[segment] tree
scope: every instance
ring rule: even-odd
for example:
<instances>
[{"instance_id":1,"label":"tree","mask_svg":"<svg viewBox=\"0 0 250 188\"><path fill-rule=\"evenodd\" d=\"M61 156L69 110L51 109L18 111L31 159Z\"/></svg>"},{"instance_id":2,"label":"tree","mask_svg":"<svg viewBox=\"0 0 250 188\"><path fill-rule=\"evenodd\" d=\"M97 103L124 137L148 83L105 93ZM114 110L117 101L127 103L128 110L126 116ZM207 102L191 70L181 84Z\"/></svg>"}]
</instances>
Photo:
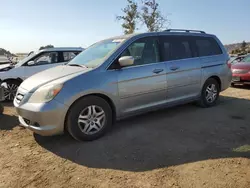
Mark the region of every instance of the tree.
<instances>
[{"instance_id":1,"label":"tree","mask_svg":"<svg viewBox=\"0 0 250 188\"><path fill-rule=\"evenodd\" d=\"M136 29L137 20L139 19L138 6L138 4L133 0L127 0L128 4L122 11L125 14L122 16L118 16L115 18L119 21L123 20L122 28L124 29L124 33L127 34L129 34L134 33L134 32Z\"/></svg>"},{"instance_id":2,"label":"tree","mask_svg":"<svg viewBox=\"0 0 250 188\"><path fill-rule=\"evenodd\" d=\"M247 44L244 40L241 45L241 49L244 50L245 50L245 49L247 45Z\"/></svg>"},{"instance_id":3,"label":"tree","mask_svg":"<svg viewBox=\"0 0 250 188\"><path fill-rule=\"evenodd\" d=\"M238 47L236 50L235 48L235 54L241 53L241 51Z\"/></svg>"},{"instance_id":4,"label":"tree","mask_svg":"<svg viewBox=\"0 0 250 188\"><path fill-rule=\"evenodd\" d=\"M167 28L168 20L165 16L163 16L159 9L159 4L155 2L157 1L155 0L143 0L142 3L143 3L142 10L140 17L143 24L145 24L149 32L159 31Z\"/></svg>"},{"instance_id":5,"label":"tree","mask_svg":"<svg viewBox=\"0 0 250 188\"><path fill-rule=\"evenodd\" d=\"M233 50L232 49L231 54L236 54L235 50Z\"/></svg>"},{"instance_id":6,"label":"tree","mask_svg":"<svg viewBox=\"0 0 250 188\"><path fill-rule=\"evenodd\" d=\"M54 46L50 44L51 45L42 46L38 49L41 50L49 48L54 48Z\"/></svg>"}]
</instances>

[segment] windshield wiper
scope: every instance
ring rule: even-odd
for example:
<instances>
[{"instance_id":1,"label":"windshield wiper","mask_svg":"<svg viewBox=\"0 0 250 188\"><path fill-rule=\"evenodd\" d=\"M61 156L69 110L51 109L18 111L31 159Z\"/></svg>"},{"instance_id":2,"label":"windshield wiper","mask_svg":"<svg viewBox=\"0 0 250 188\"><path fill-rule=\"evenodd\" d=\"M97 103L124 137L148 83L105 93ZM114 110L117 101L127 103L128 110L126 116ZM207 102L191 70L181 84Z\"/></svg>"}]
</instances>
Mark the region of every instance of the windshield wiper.
<instances>
[{"instance_id":1,"label":"windshield wiper","mask_svg":"<svg viewBox=\"0 0 250 188\"><path fill-rule=\"evenodd\" d=\"M78 64L67 64L65 65L71 66L75 66L85 68L89 68L87 66Z\"/></svg>"}]
</instances>

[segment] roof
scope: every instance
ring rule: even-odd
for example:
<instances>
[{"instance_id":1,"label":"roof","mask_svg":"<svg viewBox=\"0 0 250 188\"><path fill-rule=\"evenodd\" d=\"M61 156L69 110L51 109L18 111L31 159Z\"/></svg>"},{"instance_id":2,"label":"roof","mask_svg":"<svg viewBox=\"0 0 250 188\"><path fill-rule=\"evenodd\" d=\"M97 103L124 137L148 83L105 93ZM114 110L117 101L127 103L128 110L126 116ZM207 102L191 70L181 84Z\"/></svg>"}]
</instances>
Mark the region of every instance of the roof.
<instances>
[{"instance_id":1,"label":"roof","mask_svg":"<svg viewBox=\"0 0 250 188\"><path fill-rule=\"evenodd\" d=\"M167 35L182 35L191 36L189 35L196 36L214 36L214 35L203 32L205 31L193 30L176 29L171 29L167 30L158 32L151 32L139 33L123 35L113 37L105 39L105 40L126 39L124 40L131 38L135 36L141 36L154 35L158 35L162 34Z\"/></svg>"}]
</instances>

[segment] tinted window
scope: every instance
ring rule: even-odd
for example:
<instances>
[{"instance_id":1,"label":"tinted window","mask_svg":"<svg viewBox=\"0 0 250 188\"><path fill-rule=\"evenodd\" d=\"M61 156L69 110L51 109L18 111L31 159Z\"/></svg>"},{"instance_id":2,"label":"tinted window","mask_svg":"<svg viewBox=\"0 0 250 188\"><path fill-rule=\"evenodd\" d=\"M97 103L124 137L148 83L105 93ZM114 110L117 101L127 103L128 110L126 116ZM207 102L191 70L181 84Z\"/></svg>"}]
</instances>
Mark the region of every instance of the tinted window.
<instances>
[{"instance_id":1,"label":"tinted window","mask_svg":"<svg viewBox=\"0 0 250 188\"><path fill-rule=\"evenodd\" d=\"M217 43L213 38L204 37L200 37L195 39L197 41L195 41L198 51L198 53L200 57L204 56L208 56L222 54L222 50L221 49Z\"/></svg>"},{"instance_id":2,"label":"tinted window","mask_svg":"<svg viewBox=\"0 0 250 188\"><path fill-rule=\"evenodd\" d=\"M149 64L153 63L160 62L159 53L158 43L156 38L150 37L148 38L146 38L140 39L134 42L122 53L120 57L125 56L133 56L135 60L134 63L134 65L140 65Z\"/></svg>"},{"instance_id":3,"label":"tinted window","mask_svg":"<svg viewBox=\"0 0 250 188\"><path fill-rule=\"evenodd\" d=\"M72 60L75 56L79 54L79 52L63 52L63 61L66 62Z\"/></svg>"},{"instance_id":4,"label":"tinted window","mask_svg":"<svg viewBox=\"0 0 250 188\"><path fill-rule=\"evenodd\" d=\"M47 52L43 53L39 56L34 59L34 65L42 65L56 63L58 62L58 53L56 52Z\"/></svg>"},{"instance_id":5,"label":"tinted window","mask_svg":"<svg viewBox=\"0 0 250 188\"><path fill-rule=\"evenodd\" d=\"M164 61L173 60L185 59L193 57L192 56L192 54L191 45L188 38L184 37L171 37L167 36L165 37L161 37L162 56Z\"/></svg>"},{"instance_id":6,"label":"tinted window","mask_svg":"<svg viewBox=\"0 0 250 188\"><path fill-rule=\"evenodd\" d=\"M166 61L171 60L171 56L170 58L171 52L171 44L169 40L166 40L166 38L161 38L165 40L161 40L161 44L162 56L163 60Z\"/></svg>"},{"instance_id":7,"label":"tinted window","mask_svg":"<svg viewBox=\"0 0 250 188\"><path fill-rule=\"evenodd\" d=\"M172 46L171 49L171 56L172 60L176 60L183 59L191 58L192 57L191 50L190 46L188 41L178 40L174 41L171 45Z\"/></svg>"}]
</instances>

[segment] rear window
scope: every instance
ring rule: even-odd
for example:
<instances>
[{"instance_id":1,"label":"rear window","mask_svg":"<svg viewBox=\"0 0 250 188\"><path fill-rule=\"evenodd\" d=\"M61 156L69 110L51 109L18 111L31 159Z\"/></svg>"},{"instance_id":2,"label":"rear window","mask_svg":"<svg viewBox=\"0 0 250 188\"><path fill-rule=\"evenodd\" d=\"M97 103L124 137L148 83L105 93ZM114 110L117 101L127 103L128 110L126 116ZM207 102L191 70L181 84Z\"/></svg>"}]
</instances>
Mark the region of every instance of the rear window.
<instances>
[{"instance_id":1,"label":"rear window","mask_svg":"<svg viewBox=\"0 0 250 188\"><path fill-rule=\"evenodd\" d=\"M196 38L195 41L198 51L198 55L201 57L205 56L209 56L222 54L222 51L215 39L208 37L198 37L200 38Z\"/></svg>"}]
</instances>

